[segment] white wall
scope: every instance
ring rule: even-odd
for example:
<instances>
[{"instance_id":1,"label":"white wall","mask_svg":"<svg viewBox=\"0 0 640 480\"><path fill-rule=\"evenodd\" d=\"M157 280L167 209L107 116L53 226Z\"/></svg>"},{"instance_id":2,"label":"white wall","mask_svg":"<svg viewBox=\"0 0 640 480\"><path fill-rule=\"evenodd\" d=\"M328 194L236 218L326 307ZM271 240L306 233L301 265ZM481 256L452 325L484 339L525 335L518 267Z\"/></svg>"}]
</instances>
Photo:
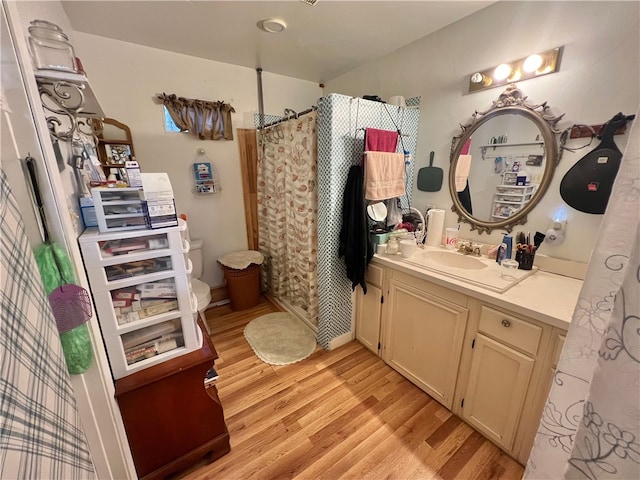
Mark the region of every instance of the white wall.
<instances>
[{"instance_id":1,"label":"white wall","mask_svg":"<svg viewBox=\"0 0 640 480\"><path fill-rule=\"evenodd\" d=\"M640 42L638 32L639 2L500 2L416 42L392 54L325 83L325 94L334 92L350 95L377 94L384 98L394 95L422 96L416 168L428 165L429 151L435 150L435 165L443 168L447 177L452 136L459 133L459 124L467 122L475 110L486 110L504 89L496 88L466 95L466 83L470 73L564 44L564 50L559 73L521 82L517 84L533 103L540 103L546 100L554 113L565 113L565 120L558 125L563 128L575 123L602 124L618 112L633 114L638 109L640 84L638 63ZM543 245L541 253L571 260L588 261L602 216L585 214L567 207L570 216L564 244L556 247ZM559 184L567 169L599 143L595 140L591 147L574 153L565 152L548 192L529 217L529 222L519 229L545 231L549 226L549 219L557 208L564 204L559 194ZM453 226L457 219L449 209L452 204L445 179L441 192L429 193L414 190L413 205L421 209L430 202L447 210L446 225ZM465 224L461 229L462 237L497 243L501 236L500 232L479 236ZM616 141L623 152L627 135L616 137ZM584 139L569 141L572 147L583 145Z\"/></svg>"},{"instance_id":2,"label":"white wall","mask_svg":"<svg viewBox=\"0 0 640 480\"><path fill-rule=\"evenodd\" d=\"M253 127L252 116L258 109L257 75L254 69L211 61L82 33L75 31L75 48L107 117L115 118L131 127L136 156L144 172L167 172L171 179L178 211L187 215L191 237L203 240L205 261L203 281L214 287L223 285L223 275L216 259L224 254L247 248L241 175L237 141L202 141L188 134L164 133L161 106L151 100L158 93L174 93L179 96L211 100L222 100L231 104L237 112L232 116L234 128ZM318 84L263 72L263 86L265 113L281 115L285 107L301 111L315 105L322 92ZM222 191L218 194L197 197L191 193L193 176L192 166L198 147L202 147L219 172Z\"/></svg>"}]
</instances>

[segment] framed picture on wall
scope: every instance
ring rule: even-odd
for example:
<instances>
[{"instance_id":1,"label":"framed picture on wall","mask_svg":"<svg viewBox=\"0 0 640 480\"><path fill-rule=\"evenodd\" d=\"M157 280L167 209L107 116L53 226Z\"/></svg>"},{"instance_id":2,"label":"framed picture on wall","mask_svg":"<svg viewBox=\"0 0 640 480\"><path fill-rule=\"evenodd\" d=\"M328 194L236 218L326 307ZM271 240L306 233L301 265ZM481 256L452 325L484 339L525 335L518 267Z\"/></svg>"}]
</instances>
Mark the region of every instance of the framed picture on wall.
<instances>
[{"instance_id":1,"label":"framed picture on wall","mask_svg":"<svg viewBox=\"0 0 640 480\"><path fill-rule=\"evenodd\" d=\"M105 143L104 147L106 156L106 164L115 164L122 165L126 162L131 160L131 150L130 145L124 144L113 144Z\"/></svg>"}]
</instances>

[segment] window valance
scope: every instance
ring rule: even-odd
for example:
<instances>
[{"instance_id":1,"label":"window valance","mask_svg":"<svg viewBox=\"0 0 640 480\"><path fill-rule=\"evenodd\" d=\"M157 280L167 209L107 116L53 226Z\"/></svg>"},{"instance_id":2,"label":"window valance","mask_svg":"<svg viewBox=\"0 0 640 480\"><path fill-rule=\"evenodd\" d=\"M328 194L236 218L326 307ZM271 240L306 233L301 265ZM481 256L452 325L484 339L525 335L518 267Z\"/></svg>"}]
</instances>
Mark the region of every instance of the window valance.
<instances>
[{"instance_id":1,"label":"window valance","mask_svg":"<svg viewBox=\"0 0 640 480\"><path fill-rule=\"evenodd\" d=\"M175 124L183 131L187 131L204 140L218 140L222 139L233 140L231 113L236 111L231 105L220 101L213 102L209 101L179 97L173 94L168 95L164 93L156 97L162 101Z\"/></svg>"}]
</instances>

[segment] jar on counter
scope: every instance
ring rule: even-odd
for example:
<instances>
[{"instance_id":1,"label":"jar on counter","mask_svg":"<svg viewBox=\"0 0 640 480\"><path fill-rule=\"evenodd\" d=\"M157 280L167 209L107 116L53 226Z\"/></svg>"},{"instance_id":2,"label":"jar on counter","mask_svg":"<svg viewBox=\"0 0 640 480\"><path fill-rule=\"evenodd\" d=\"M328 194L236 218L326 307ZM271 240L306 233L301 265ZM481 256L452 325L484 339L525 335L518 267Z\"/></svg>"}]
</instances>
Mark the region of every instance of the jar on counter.
<instances>
[{"instance_id":1,"label":"jar on counter","mask_svg":"<svg viewBox=\"0 0 640 480\"><path fill-rule=\"evenodd\" d=\"M77 65L74 50L68 39L67 35L63 33L62 29L56 25L50 22L42 20L32 20L28 30L30 35L29 40L29 48L36 69L44 69L77 72Z\"/></svg>"},{"instance_id":2,"label":"jar on counter","mask_svg":"<svg viewBox=\"0 0 640 480\"><path fill-rule=\"evenodd\" d=\"M386 254L389 255L395 255L399 253L399 240L397 235L391 235L387 243Z\"/></svg>"},{"instance_id":3,"label":"jar on counter","mask_svg":"<svg viewBox=\"0 0 640 480\"><path fill-rule=\"evenodd\" d=\"M408 231L405 229L400 229L391 233L388 240L387 244L386 255L397 255L400 251L400 241Z\"/></svg>"}]
</instances>

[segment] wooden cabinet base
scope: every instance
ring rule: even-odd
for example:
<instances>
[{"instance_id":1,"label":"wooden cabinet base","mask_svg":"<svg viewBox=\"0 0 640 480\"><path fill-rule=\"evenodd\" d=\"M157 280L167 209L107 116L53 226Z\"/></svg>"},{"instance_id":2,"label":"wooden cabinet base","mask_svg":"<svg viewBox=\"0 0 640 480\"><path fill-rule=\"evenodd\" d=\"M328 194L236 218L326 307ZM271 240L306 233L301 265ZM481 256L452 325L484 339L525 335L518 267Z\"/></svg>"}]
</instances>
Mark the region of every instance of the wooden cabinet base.
<instances>
[{"instance_id":1,"label":"wooden cabinet base","mask_svg":"<svg viewBox=\"0 0 640 480\"><path fill-rule=\"evenodd\" d=\"M119 405L137 473L141 479L162 478L186 468L208 455L211 462L230 451L229 436L215 385L205 388L204 379L207 370L212 366L217 354L209 338L205 334L203 345L200 349L132 374L117 381L115 395Z\"/></svg>"},{"instance_id":2,"label":"wooden cabinet base","mask_svg":"<svg viewBox=\"0 0 640 480\"><path fill-rule=\"evenodd\" d=\"M141 478L141 480L148 480L163 479L176 472L180 472L206 457L208 464L220 458L230 451L229 436L228 432L225 433L206 443L184 455L148 474Z\"/></svg>"}]
</instances>

